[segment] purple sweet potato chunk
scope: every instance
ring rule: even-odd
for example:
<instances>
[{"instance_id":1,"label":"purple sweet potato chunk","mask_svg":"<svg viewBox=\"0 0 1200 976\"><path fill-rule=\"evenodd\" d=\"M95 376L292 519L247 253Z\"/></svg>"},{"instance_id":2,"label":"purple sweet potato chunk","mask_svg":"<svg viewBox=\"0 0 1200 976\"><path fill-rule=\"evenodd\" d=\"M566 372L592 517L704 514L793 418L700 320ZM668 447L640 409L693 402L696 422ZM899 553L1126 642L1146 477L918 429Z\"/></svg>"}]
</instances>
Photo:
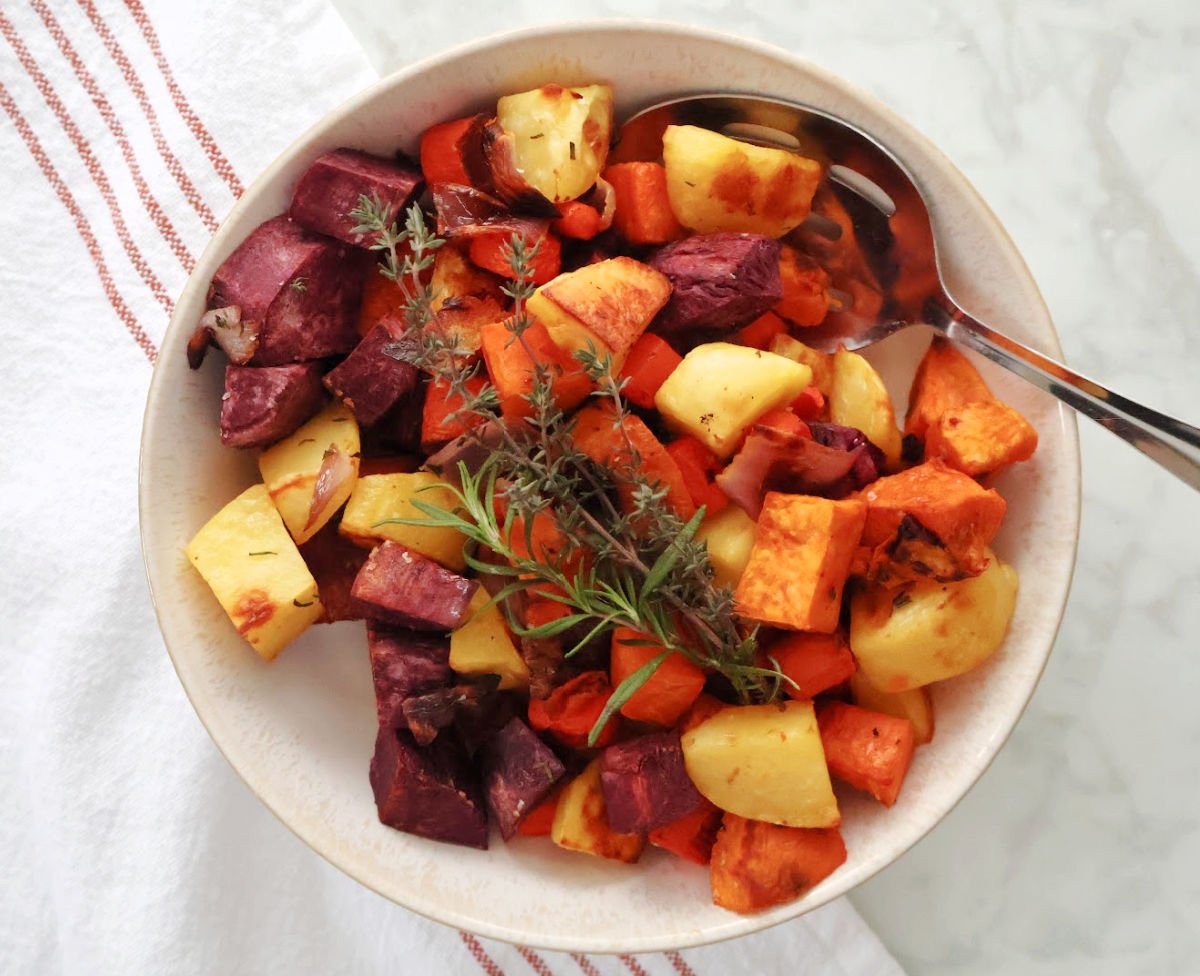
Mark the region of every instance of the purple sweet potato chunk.
<instances>
[{"instance_id":1,"label":"purple sweet potato chunk","mask_svg":"<svg viewBox=\"0 0 1200 976\"><path fill-rule=\"evenodd\" d=\"M474 677L468 677L454 686L436 688L408 698L403 702L402 708L406 725L419 745L427 745L435 739L441 730L457 724L460 714L482 711L488 707L490 699L495 696L500 679L498 675L481 675Z\"/></svg>"},{"instance_id":2,"label":"purple sweet potato chunk","mask_svg":"<svg viewBox=\"0 0 1200 976\"><path fill-rule=\"evenodd\" d=\"M350 213L359 207L361 195L376 199L388 209L394 218L401 216L420 191L424 181L419 170L388 159L351 149L341 148L324 154L309 166L296 185L289 213L291 219L310 230L352 245L366 247L372 242L371 235L355 233L354 228L361 222Z\"/></svg>"},{"instance_id":3,"label":"purple sweet potato chunk","mask_svg":"<svg viewBox=\"0 0 1200 976\"><path fill-rule=\"evenodd\" d=\"M331 521L299 547L302 558L317 583L323 612L318 623L330 623L346 620L363 620L366 615L366 607L350 595L353 582L367 558L368 552L339 533L339 525Z\"/></svg>"},{"instance_id":4,"label":"purple sweet potato chunk","mask_svg":"<svg viewBox=\"0 0 1200 976\"><path fill-rule=\"evenodd\" d=\"M676 820L692 812L702 804L703 799L687 775L678 732L665 732L631 739L609 747L602 754L601 780L610 827L618 833L644 833Z\"/></svg>"},{"instance_id":5,"label":"purple sweet potato chunk","mask_svg":"<svg viewBox=\"0 0 1200 976\"><path fill-rule=\"evenodd\" d=\"M381 728L408 728L403 706L408 699L448 684L452 677L449 661L449 642L446 638L370 624L367 629L368 647L377 705L378 722Z\"/></svg>"},{"instance_id":6,"label":"purple sweet potato chunk","mask_svg":"<svg viewBox=\"0 0 1200 976\"><path fill-rule=\"evenodd\" d=\"M410 363L395 358L384 351L395 342L387 326L378 325L359 343L349 357L327 374L324 379L325 386L349 406L359 423L365 426L372 425L415 388L418 380L418 369Z\"/></svg>"},{"instance_id":7,"label":"purple sweet potato chunk","mask_svg":"<svg viewBox=\"0 0 1200 976\"><path fill-rule=\"evenodd\" d=\"M263 447L288 436L319 410L324 401L320 363L299 363L287 365L262 367L226 366L224 395L221 408L220 433L222 444L243 449Z\"/></svg>"},{"instance_id":8,"label":"purple sweet potato chunk","mask_svg":"<svg viewBox=\"0 0 1200 976\"><path fill-rule=\"evenodd\" d=\"M311 233L282 215L264 222L225 260L212 279L208 308L239 308L242 326L257 335L257 346L249 365L268 366L307 361L349 353L358 342L357 315L366 265L362 253L338 242Z\"/></svg>"},{"instance_id":9,"label":"purple sweet potato chunk","mask_svg":"<svg viewBox=\"0 0 1200 976\"><path fill-rule=\"evenodd\" d=\"M779 269L779 241L760 235L741 233L721 233L694 236L665 246L654 254L649 264L670 278L673 290L670 298L653 322L653 330L667 334L740 328L774 306L782 297L782 284Z\"/></svg>"},{"instance_id":10,"label":"purple sweet potato chunk","mask_svg":"<svg viewBox=\"0 0 1200 976\"><path fill-rule=\"evenodd\" d=\"M381 822L396 829L431 839L482 849L488 847L488 824L486 811L477 780L460 747L450 739L441 736L429 747L419 747L407 732L381 727L370 766L370 780Z\"/></svg>"},{"instance_id":11,"label":"purple sweet potato chunk","mask_svg":"<svg viewBox=\"0 0 1200 976\"><path fill-rule=\"evenodd\" d=\"M506 841L513 836L521 819L541 801L565 772L565 767L545 743L519 718L514 717L484 748L484 790L489 811Z\"/></svg>"},{"instance_id":12,"label":"purple sweet potato chunk","mask_svg":"<svg viewBox=\"0 0 1200 976\"><path fill-rule=\"evenodd\" d=\"M465 616L469 602L479 584L447 570L435 562L393 541L387 541L374 549L356 578L351 592L354 597L367 605L370 619L418 630L448 632L459 626Z\"/></svg>"}]
</instances>

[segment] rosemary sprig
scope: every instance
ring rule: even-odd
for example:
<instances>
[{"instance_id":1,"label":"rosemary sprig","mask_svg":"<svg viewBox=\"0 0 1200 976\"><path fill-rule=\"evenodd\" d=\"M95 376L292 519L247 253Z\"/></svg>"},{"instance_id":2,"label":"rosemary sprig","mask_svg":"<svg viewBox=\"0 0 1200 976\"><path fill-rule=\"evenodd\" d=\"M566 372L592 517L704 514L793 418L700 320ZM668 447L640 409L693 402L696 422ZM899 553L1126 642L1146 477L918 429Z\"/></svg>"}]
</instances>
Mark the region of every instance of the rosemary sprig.
<instances>
[{"instance_id":1,"label":"rosemary sprig","mask_svg":"<svg viewBox=\"0 0 1200 976\"><path fill-rule=\"evenodd\" d=\"M724 675L742 701L772 701L785 678L773 660L769 668L757 664L757 632L736 617L731 589L716 585L705 545L694 538L705 511L685 523L665 503L666 488L648 479L626 426L630 413L610 358L589 348L574 354L595 385L594 398L608 402L621 445L618 460L602 466L580 451L573 435L574 419L557 404L553 371L533 354L525 334L533 323L524 306L534 291L532 265L538 249L514 233L507 252L512 278L503 288L514 304L507 325L513 343L521 343L534 365L524 422L491 425L498 440L484 465L474 473L460 463L457 484L444 484L458 502L453 512L414 499L423 518L392 519L387 522L452 528L464 536L467 564L475 570L504 576L511 581L490 601L502 606L515 634L533 639L585 632L565 654L571 656L596 637L618 626L637 630L662 651L619 684L588 738L592 745L611 715L653 675L670 653L678 652L701 667ZM422 338L416 351L409 345L404 355L441 381L463 402L456 414L468 422L498 419L498 394L473 364L468 366L431 311L432 294L418 279L440 242L428 228L418 208L410 209L403 232L374 201L363 198L356 213L365 232L377 235L373 247L386 252L380 271L405 288L408 327ZM529 588L568 607L565 618L528 629L512 610L509 598ZM538 516L550 517L566 542L556 565L531 557L533 523ZM468 552L472 543L492 551L503 563L484 562ZM524 525L525 548L514 546L513 533L518 517ZM401 243L411 252L399 258Z\"/></svg>"}]
</instances>

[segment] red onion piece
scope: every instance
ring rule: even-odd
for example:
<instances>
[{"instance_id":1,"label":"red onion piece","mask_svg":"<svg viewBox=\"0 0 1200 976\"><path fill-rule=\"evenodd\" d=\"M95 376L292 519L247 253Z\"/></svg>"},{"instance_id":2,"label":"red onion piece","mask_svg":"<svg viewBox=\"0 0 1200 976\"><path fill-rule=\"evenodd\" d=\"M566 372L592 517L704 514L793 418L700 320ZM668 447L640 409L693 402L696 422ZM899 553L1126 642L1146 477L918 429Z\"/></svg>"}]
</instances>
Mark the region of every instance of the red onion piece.
<instances>
[{"instance_id":1,"label":"red onion piece","mask_svg":"<svg viewBox=\"0 0 1200 976\"><path fill-rule=\"evenodd\" d=\"M351 458L345 454L335 445L331 445L325 452L316 480L305 531L309 529L315 524L328 503L335 495L339 488L356 475Z\"/></svg>"},{"instance_id":2,"label":"red onion piece","mask_svg":"<svg viewBox=\"0 0 1200 976\"><path fill-rule=\"evenodd\" d=\"M546 219L517 216L500 200L474 188L457 184L441 183L432 185L431 191L437 215L437 230L439 235L446 238L467 238L498 232L520 233L527 240L539 240L548 230L551 221Z\"/></svg>"}]
</instances>

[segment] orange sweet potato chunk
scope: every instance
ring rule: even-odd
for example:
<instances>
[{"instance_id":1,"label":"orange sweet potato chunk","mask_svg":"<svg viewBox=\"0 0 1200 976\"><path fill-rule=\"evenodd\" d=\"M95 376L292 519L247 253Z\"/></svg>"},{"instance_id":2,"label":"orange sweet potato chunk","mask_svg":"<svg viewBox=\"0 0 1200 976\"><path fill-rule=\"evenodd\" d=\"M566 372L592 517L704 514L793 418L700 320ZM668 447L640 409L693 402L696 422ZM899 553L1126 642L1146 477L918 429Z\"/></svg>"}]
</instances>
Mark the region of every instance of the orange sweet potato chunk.
<instances>
[{"instance_id":1,"label":"orange sweet potato chunk","mask_svg":"<svg viewBox=\"0 0 1200 976\"><path fill-rule=\"evenodd\" d=\"M597 402L584 407L577 415L574 430L576 447L598 464L609 467L628 468L631 460L630 446L636 452L638 461L637 470L652 482L657 482L666 489L666 502L679 518L687 522L695 513L695 505L679 466L671 455L641 419L632 415L625 416L620 427L615 424L615 412L610 402ZM626 505L631 500L624 498Z\"/></svg>"},{"instance_id":2,"label":"orange sweet potato chunk","mask_svg":"<svg viewBox=\"0 0 1200 976\"><path fill-rule=\"evenodd\" d=\"M993 472L1009 464L1026 460L1032 456L1038 444L1038 433L1017 410L998 400L984 400L951 408L944 412L936 423L930 425L926 434L926 457L937 457L953 468L973 477Z\"/></svg>"},{"instance_id":3,"label":"orange sweet potato chunk","mask_svg":"<svg viewBox=\"0 0 1200 976\"><path fill-rule=\"evenodd\" d=\"M798 326L816 326L822 323L828 311L829 303L827 290L830 283L829 275L815 260L791 247L784 244L781 248L779 262L783 296L773 311Z\"/></svg>"},{"instance_id":4,"label":"orange sweet potato chunk","mask_svg":"<svg viewBox=\"0 0 1200 976\"><path fill-rule=\"evenodd\" d=\"M793 828L742 818L727 812L712 851L711 882L714 904L742 914L753 913L794 900L828 876L846 860L846 849L838 828Z\"/></svg>"},{"instance_id":5,"label":"orange sweet potato chunk","mask_svg":"<svg viewBox=\"0 0 1200 976\"><path fill-rule=\"evenodd\" d=\"M830 774L856 788L867 792L887 807L895 803L912 760L916 743L914 728L910 720L835 701L824 704L816 714Z\"/></svg>"},{"instance_id":6,"label":"orange sweet potato chunk","mask_svg":"<svg viewBox=\"0 0 1200 976\"><path fill-rule=\"evenodd\" d=\"M908 411L905 424L905 433L924 439L929 428L937 423L946 411L969 403L993 399L991 392L978 372L968 359L947 339L936 336L918 366L910 391Z\"/></svg>"},{"instance_id":7,"label":"orange sweet potato chunk","mask_svg":"<svg viewBox=\"0 0 1200 976\"><path fill-rule=\"evenodd\" d=\"M835 501L809 496L768 492L757 525L749 561L734 593L738 612L744 617L788 629L830 633L837 628L844 585L861 536L867 513L866 504L857 498Z\"/></svg>"},{"instance_id":8,"label":"orange sweet potato chunk","mask_svg":"<svg viewBox=\"0 0 1200 976\"><path fill-rule=\"evenodd\" d=\"M996 491L982 488L976 481L936 458L897 474L879 479L857 494L867 505L866 523L862 536L863 545L873 550L874 576L886 582L886 574L879 573L880 563L892 558L899 562L898 546L923 544L926 550L921 561L930 571L924 574L943 580L979 575L987 566L987 548L999 528L1006 509L1006 502ZM914 521L935 538L931 540L913 540L908 527ZM910 559L909 564L916 567L918 576L895 574L903 578L919 578L921 567Z\"/></svg>"}]
</instances>

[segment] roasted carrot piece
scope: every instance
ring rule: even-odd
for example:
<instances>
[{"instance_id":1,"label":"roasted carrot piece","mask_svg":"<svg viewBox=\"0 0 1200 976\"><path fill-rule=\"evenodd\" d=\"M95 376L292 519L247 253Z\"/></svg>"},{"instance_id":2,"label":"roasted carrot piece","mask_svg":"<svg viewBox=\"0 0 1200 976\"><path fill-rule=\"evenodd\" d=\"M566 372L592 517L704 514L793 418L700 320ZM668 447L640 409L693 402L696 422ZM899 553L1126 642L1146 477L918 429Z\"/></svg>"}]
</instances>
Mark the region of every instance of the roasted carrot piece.
<instances>
[{"instance_id":1,"label":"roasted carrot piece","mask_svg":"<svg viewBox=\"0 0 1200 976\"><path fill-rule=\"evenodd\" d=\"M666 488L666 502L681 519L688 520L695 514L695 506L676 462L641 419L631 415L625 416L619 428L615 420L615 410L610 401L586 405L577 415L574 433L577 449L600 465L628 469L632 464L631 447L637 454L636 470L651 482L656 482ZM633 502L628 492L624 492L623 503L628 506Z\"/></svg>"},{"instance_id":2,"label":"roasted carrot piece","mask_svg":"<svg viewBox=\"0 0 1200 976\"><path fill-rule=\"evenodd\" d=\"M438 446L466 432L469 426L478 426L484 418L468 414L461 414L457 417L451 417L464 406L463 396L452 391L448 381L434 378L427 385L423 408L421 437L423 450L430 454ZM477 375L466 380L465 385L472 395L477 395L487 382Z\"/></svg>"},{"instance_id":3,"label":"roasted carrot piece","mask_svg":"<svg viewBox=\"0 0 1200 976\"><path fill-rule=\"evenodd\" d=\"M778 335L786 335L788 331L787 324L775 313L768 311L738 331L734 336L733 341L738 344L764 350L770 346L772 340Z\"/></svg>"},{"instance_id":4,"label":"roasted carrot piece","mask_svg":"<svg viewBox=\"0 0 1200 976\"><path fill-rule=\"evenodd\" d=\"M710 718L718 712L729 706L724 702L712 695L702 692L696 699L692 706L679 722L679 730L681 734L686 732Z\"/></svg>"},{"instance_id":5,"label":"roasted carrot piece","mask_svg":"<svg viewBox=\"0 0 1200 976\"><path fill-rule=\"evenodd\" d=\"M481 351L493 384L500 398L501 412L507 417L526 417L532 415L533 408L527 398L533 389L535 360L549 370L556 403L564 410L571 409L587 397L593 386L581 365L554 343L545 327L535 320L518 340L509 329L506 321L485 324L480 330Z\"/></svg>"},{"instance_id":6,"label":"roasted carrot piece","mask_svg":"<svg viewBox=\"0 0 1200 976\"><path fill-rule=\"evenodd\" d=\"M974 477L994 472L1009 464L1026 460L1032 456L1038 444L1038 433L1017 410L998 400L985 400L947 409L938 421L927 428L925 456L942 458L952 468Z\"/></svg>"},{"instance_id":7,"label":"roasted carrot piece","mask_svg":"<svg viewBox=\"0 0 1200 976\"><path fill-rule=\"evenodd\" d=\"M804 327L820 325L828 312L828 297L829 275L815 260L784 244L780 253L780 271L784 297L774 306L774 311L795 325Z\"/></svg>"},{"instance_id":8,"label":"roasted carrot piece","mask_svg":"<svg viewBox=\"0 0 1200 976\"><path fill-rule=\"evenodd\" d=\"M949 340L936 335L919 364L910 389L909 406L905 423L905 433L924 439L929 426L936 424L947 410L978 401L994 399L990 390L972 363Z\"/></svg>"},{"instance_id":9,"label":"roasted carrot piece","mask_svg":"<svg viewBox=\"0 0 1200 976\"><path fill-rule=\"evenodd\" d=\"M537 837L550 835L562 786L554 790L537 805L518 823L517 833L523 836Z\"/></svg>"},{"instance_id":10,"label":"roasted carrot piece","mask_svg":"<svg viewBox=\"0 0 1200 976\"><path fill-rule=\"evenodd\" d=\"M658 390L683 359L663 338L651 333L643 333L631 348L619 376L626 381L622 394L627 400L644 409L654 409L654 397Z\"/></svg>"},{"instance_id":11,"label":"roasted carrot piece","mask_svg":"<svg viewBox=\"0 0 1200 976\"><path fill-rule=\"evenodd\" d=\"M755 427L766 427L785 433L798 435L810 440L812 436L808 425L789 409L783 408L778 408L768 412L755 422Z\"/></svg>"},{"instance_id":12,"label":"roasted carrot piece","mask_svg":"<svg viewBox=\"0 0 1200 976\"><path fill-rule=\"evenodd\" d=\"M543 626L570 614L569 608L564 604L556 600L544 599L532 599L526 603L523 615L525 626L531 629Z\"/></svg>"},{"instance_id":13,"label":"roasted carrot piece","mask_svg":"<svg viewBox=\"0 0 1200 976\"><path fill-rule=\"evenodd\" d=\"M746 819L726 812L712 851L711 882L714 903L720 906L744 914L754 913L776 905L794 900L836 870L846 860L846 849L838 828L794 828Z\"/></svg>"},{"instance_id":14,"label":"roasted carrot piece","mask_svg":"<svg viewBox=\"0 0 1200 976\"><path fill-rule=\"evenodd\" d=\"M395 335L405 329L405 318L404 307L408 300L402 288L397 282L377 273L372 269L364 281L358 327L360 335L364 337L378 325L388 325Z\"/></svg>"},{"instance_id":15,"label":"roasted carrot piece","mask_svg":"<svg viewBox=\"0 0 1200 976\"><path fill-rule=\"evenodd\" d=\"M818 710L817 720L830 774L858 789L866 791L886 806L894 805L910 765L915 747L915 732L909 720L839 702L828 702Z\"/></svg>"},{"instance_id":16,"label":"roasted carrot piece","mask_svg":"<svg viewBox=\"0 0 1200 976\"><path fill-rule=\"evenodd\" d=\"M684 231L670 207L664 166L656 162L626 162L609 166L602 175L613 187L617 199L614 225L618 233L628 241L635 244L662 244L683 237Z\"/></svg>"},{"instance_id":17,"label":"roasted carrot piece","mask_svg":"<svg viewBox=\"0 0 1200 976\"><path fill-rule=\"evenodd\" d=\"M786 635L770 646L768 652L778 663L782 671L797 687L784 683L784 689L791 698L809 699L849 679L858 670L854 658L841 634L794 633Z\"/></svg>"},{"instance_id":18,"label":"roasted carrot piece","mask_svg":"<svg viewBox=\"0 0 1200 976\"><path fill-rule=\"evenodd\" d=\"M577 200L556 204L560 215L552 224L552 228L562 236L582 240L589 240L597 235L601 230L602 216L594 207Z\"/></svg>"},{"instance_id":19,"label":"roasted carrot piece","mask_svg":"<svg viewBox=\"0 0 1200 976\"><path fill-rule=\"evenodd\" d=\"M707 516L712 516L726 507L730 499L712 479L724 468L719 459L703 444L697 439L685 436L666 444L666 449L678 466L688 490L697 509L705 505Z\"/></svg>"},{"instance_id":20,"label":"roasted carrot piece","mask_svg":"<svg viewBox=\"0 0 1200 976\"><path fill-rule=\"evenodd\" d=\"M468 253L471 261L479 267L507 278L513 277L510 259L511 234L506 232L493 232L479 235L472 238ZM537 250L531 262L532 282L536 285L544 284L557 276L561 268L561 245L559 237L554 233L549 231L537 240Z\"/></svg>"},{"instance_id":21,"label":"roasted carrot piece","mask_svg":"<svg viewBox=\"0 0 1200 976\"><path fill-rule=\"evenodd\" d=\"M705 799L700 808L671 823L650 831L648 838L651 844L669 851L684 859L700 865L707 865L711 862L712 850L722 819L722 811Z\"/></svg>"},{"instance_id":22,"label":"roasted carrot piece","mask_svg":"<svg viewBox=\"0 0 1200 976\"><path fill-rule=\"evenodd\" d=\"M646 683L621 706L620 713L629 719L667 727L673 726L693 704L703 689L705 681L705 672L676 651L665 659ZM662 652L662 645L644 645L630 642L650 640L650 636L625 627L618 627L612 632L610 671L614 688L641 667Z\"/></svg>"},{"instance_id":23,"label":"roasted carrot piece","mask_svg":"<svg viewBox=\"0 0 1200 976\"><path fill-rule=\"evenodd\" d=\"M817 386L811 384L791 403L790 408L802 421L814 421L819 420L825 409L825 397Z\"/></svg>"},{"instance_id":24,"label":"roasted carrot piece","mask_svg":"<svg viewBox=\"0 0 1200 976\"><path fill-rule=\"evenodd\" d=\"M464 162L463 143L464 137L476 121L476 116L471 116L435 125L423 132L420 144L420 165L427 183L452 183L464 185L472 185Z\"/></svg>"},{"instance_id":25,"label":"roasted carrot piece","mask_svg":"<svg viewBox=\"0 0 1200 976\"><path fill-rule=\"evenodd\" d=\"M588 736L612 694L612 688L604 671L590 671L583 673L554 689L546 699L530 699L528 714L530 725L538 731L548 731L564 744L572 748L586 748ZM617 724L615 718L608 720L595 745L602 747L610 743L616 734Z\"/></svg>"}]
</instances>

